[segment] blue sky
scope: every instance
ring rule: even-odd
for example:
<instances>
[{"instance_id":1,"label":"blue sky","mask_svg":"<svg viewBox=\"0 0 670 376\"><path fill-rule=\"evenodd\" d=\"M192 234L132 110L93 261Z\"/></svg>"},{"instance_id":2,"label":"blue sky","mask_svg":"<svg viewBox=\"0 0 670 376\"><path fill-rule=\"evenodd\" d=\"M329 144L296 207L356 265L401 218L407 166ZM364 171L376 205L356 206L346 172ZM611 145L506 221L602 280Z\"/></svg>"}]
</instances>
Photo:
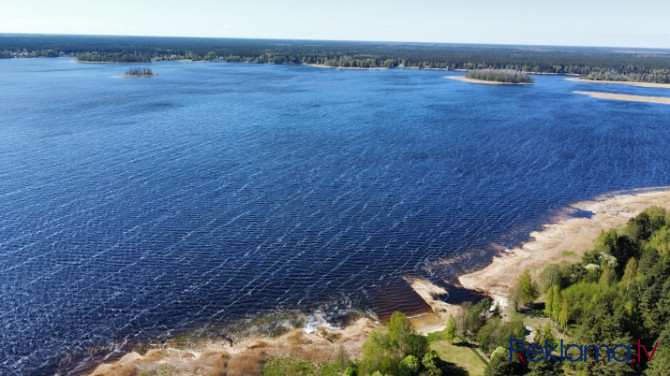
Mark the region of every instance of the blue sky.
<instances>
[{"instance_id":1,"label":"blue sky","mask_svg":"<svg viewBox=\"0 0 670 376\"><path fill-rule=\"evenodd\" d=\"M340 0L336 1L300 0L271 1L253 0L226 1L204 0L177 1L173 0L1 0L0 5L0 33L30 33L189 36L212 37L397 41L602 46L670 48L670 0L639 0L634 2L615 0L564 0L558 1L536 0L416 1Z\"/></svg>"}]
</instances>

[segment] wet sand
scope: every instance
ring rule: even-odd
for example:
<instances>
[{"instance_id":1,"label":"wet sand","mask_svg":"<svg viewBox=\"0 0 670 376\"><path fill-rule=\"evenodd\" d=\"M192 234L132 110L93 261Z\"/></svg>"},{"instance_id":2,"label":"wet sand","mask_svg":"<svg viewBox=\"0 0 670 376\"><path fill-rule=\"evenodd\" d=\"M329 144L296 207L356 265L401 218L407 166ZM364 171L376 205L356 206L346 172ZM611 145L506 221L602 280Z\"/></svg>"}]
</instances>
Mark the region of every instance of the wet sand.
<instances>
[{"instance_id":1,"label":"wet sand","mask_svg":"<svg viewBox=\"0 0 670 376\"><path fill-rule=\"evenodd\" d=\"M670 104L670 97L641 96L635 95L621 94L600 92L574 91L575 94L586 95L592 98L604 99L624 101L644 102L651 103Z\"/></svg>"},{"instance_id":2,"label":"wet sand","mask_svg":"<svg viewBox=\"0 0 670 376\"><path fill-rule=\"evenodd\" d=\"M596 80L592 80L577 78L566 78L567 81L580 82L586 83L607 84L615 84L641 87L654 88L666 88L670 89L670 84L656 83L641 82L627 81L614 81Z\"/></svg>"}]
</instances>

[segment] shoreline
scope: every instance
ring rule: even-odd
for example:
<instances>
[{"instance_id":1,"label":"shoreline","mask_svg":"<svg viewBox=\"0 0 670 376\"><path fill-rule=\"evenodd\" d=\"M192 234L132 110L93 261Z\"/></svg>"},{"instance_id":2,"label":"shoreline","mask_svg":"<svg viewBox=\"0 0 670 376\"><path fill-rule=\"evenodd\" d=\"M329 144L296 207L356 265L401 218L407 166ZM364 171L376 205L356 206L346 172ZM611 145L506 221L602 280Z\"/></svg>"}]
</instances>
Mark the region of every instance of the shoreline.
<instances>
[{"instance_id":1,"label":"shoreline","mask_svg":"<svg viewBox=\"0 0 670 376\"><path fill-rule=\"evenodd\" d=\"M306 66L317 68L333 69L352 70L386 70L390 68L382 67L349 67L331 66L323 64L301 64L299 65ZM287 64L282 64L285 65L289 65Z\"/></svg>"},{"instance_id":2,"label":"shoreline","mask_svg":"<svg viewBox=\"0 0 670 376\"><path fill-rule=\"evenodd\" d=\"M587 83L605 84L612 85L624 85L640 87L653 88L661 88L670 89L670 84L656 83L641 82L629 81L618 81L596 80L582 79L580 78L573 77L564 79L567 81Z\"/></svg>"},{"instance_id":3,"label":"shoreline","mask_svg":"<svg viewBox=\"0 0 670 376\"><path fill-rule=\"evenodd\" d=\"M622 101L637 102L653 103L660 104L670 104L670 97L644 96L627 94L611 93L604 92L584 91L573 91L573 93L581 95L585 95L592 98L601 99Z\"/></svg>"},{"instance_id":4,"label":"shoreline","mask_svg":"<svg viewBox=\"0 0 670 376\"><path fill-rule=\"evenodd\" d=\"M457 80L463 82L479 84L496 85L504 85L519 86L532 85L535 83L517 83L505 82L491 81L483 80L468 78L464 76L445 76L444 78Z\"/></svg>"},{"instance_id":5,"label":"shoreline","mask_svg":"<svg viewBox=\"0 0 670 376\"><path fill-rule=\"evenodd\" d=\"M537 277L545 266L564 261L578 262L586 251L591 250L596 239L601 231L625 225L629 219L651 206L660 206L670 209L670 186L604 194L589 200L577 202L566 206L567 210L583 211L592 213L591 218L573 217L564 214L551 223L543 225L543 230L531 232L531 239L518 247L503 250L493 258L490 264L479 270L460 276L459 281L464 288L484 292L503 307L507 305L506 295L524 271L528 269L533 277Z\"/></svg>"},{"instance_id":6,"label":"shoreline","mask_svg":"<svg viewBox=\"0 0 670 376\"><path fill-rule=\"evenodd\" d=\"M567 205L562 212L540 230L529 233L531 239L516 247L502 250L488 264L477 270L457 277L461 287L484 293L503 308L507 305L507 293L526 269L530 269L532 277L537 277L546 265L563 261L577 262L585 252L592 249L595 240L601 231L622 226L631 218L650 206L656 205L670 209L670 186L664 186L606 193L589 200L577 202ZM249 367L258 367L257 362L271 356L292 356L304 360L327 361L343 346L351 358L360 358L363 343L374 328L382 325L371 317L362 317L352 324L339 329L322 326L311 332L298 328L276 338L258 335L242 337L232 344L223 339L209 340L202 343L191 343L178 347L171 346L167 343L152 347L144 355L132 350L114 362L98 364L90 376L134 375L134 371L153 370L168 367L177 370L177 374L188 374L198 370L214 370L246 360ZM456 316L460 310L459 306L442 301L439 297L448 294L448 290L424 278L407 276L402 277L420 297L431 307L433 312L416 315L410 318L417 332L423 334L443 330L449 314ZM589 217L576 217L569 215L575 212L589 212ZM244 375L227 370L229 375ZM445 260L438 260L433 264L440 264Z\"/></svg>"}]
</instances>

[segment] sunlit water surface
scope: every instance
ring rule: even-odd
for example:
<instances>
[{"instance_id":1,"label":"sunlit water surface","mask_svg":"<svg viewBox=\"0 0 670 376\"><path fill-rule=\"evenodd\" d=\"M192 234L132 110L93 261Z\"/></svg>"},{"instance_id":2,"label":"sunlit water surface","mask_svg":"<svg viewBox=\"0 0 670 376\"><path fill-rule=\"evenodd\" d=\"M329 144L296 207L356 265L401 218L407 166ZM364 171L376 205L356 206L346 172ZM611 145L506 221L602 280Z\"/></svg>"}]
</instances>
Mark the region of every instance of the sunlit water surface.
<instances>
[{"instance_id":1,"label":"sunlit water surface","mask_svg":"<svg viewBox=\"0 0 670 376\"><path fill-rule=\"evenodd\" d=\"M670 96L670 90L572 83L561 77L536 77L536 85L523 87L475 85L442 78L446 72L405 70L369 71L333 70L298 66L186 63L153 63L157 78L116 78L130 66L78 64L64 58L1 60L0 74L0 375L69 373L91 361L85 354L91 349L107 348L180 328L214 323L279 308L309 310L328 304L369 306L385 285L406 274L427 274L422 267L431 261L459 256L453 273L485 261L493 244L516 245L567 204L610 191L670 184L670 106L599 100L573 94L572 90L597 90L645 95Z\"/></svg>"}]
</instances>

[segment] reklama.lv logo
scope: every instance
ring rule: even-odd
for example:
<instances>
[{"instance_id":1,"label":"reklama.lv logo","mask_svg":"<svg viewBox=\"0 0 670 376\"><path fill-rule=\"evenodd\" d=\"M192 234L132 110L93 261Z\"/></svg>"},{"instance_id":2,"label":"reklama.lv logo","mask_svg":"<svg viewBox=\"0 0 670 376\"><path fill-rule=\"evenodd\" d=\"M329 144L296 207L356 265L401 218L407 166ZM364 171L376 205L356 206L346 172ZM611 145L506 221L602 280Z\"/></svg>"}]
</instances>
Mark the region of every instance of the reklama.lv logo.
<instances>
[{"instance_id":1,"label":"reklama.lv logo","mask_svg":"<svg viewBox=\"0 0 670 376\"><path fill-rule=\"evenodd\" d=\"M637 341L637 359L631 357L631 345L617 344L612 347L605 345L585 345L569 344L565 347L562 339L559 346L558 344L552 347L549 346L548 340L545 340L545 344L544 349L541 345L535 344L530 344L527 348L524 340L515 339L511 339L509 344L510 358L511 363L513 360L513 355L515 352L521 361L526 362L526 360L533 362L538 362L543 360L547 362L551 361L560 362L567 360L570 362L588 361L589 357L589 350L594 349L591 353L597 363L600 359L599 357L604 350L608 362L612 360L619 362L641 362L641 352L643 351L650 362L653 358L658 346L657 341L650 355L640 340ZM560 356L556 357L554 354L560 346ZM520 344L522 347L515 347L514 344ZM570 350L575 349L579 351L578 356L575 351ZM525 358L521 355L525 350ZM618 353L617 357L617 349L621 349ZM625 357L620 357L625 354Z\"/></svg>"}]
</instances>

